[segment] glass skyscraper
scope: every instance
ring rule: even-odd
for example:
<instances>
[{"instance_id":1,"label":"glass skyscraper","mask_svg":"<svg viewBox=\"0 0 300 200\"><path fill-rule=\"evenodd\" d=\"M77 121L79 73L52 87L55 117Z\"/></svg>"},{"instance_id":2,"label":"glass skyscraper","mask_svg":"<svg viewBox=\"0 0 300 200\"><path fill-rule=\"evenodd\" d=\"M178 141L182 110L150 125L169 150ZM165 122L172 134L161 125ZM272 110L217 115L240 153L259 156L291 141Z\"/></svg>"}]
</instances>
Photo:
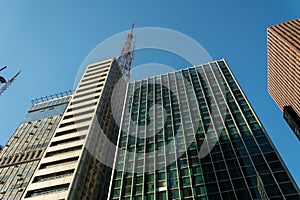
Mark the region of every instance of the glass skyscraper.
<instances>
[{"instance_id":1,"label":"glass skyscraper","mask_svg":"<svg viewBox=\"0 0 300 200\"><path fill-rule=\"evenodd\" d=\"M122 118L122 122L118 142L118 150L115 157L115 162L108 199L117 200L158 200L185 199L210 200L241 199L300 200L299 190L242 91L224 59L213 62L129 83Z\"/></svg>"}]
</instances>

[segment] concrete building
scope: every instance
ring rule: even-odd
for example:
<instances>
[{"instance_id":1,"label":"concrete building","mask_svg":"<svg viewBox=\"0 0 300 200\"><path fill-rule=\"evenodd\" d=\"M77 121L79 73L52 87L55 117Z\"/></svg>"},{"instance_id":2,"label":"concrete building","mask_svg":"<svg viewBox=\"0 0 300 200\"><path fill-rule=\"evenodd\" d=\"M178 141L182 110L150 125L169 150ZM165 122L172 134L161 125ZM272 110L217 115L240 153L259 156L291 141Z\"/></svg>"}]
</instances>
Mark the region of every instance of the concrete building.
<instances>
[{"instance_id":1,"label":"concrete building","mask_svg":"<svg viewBox=\"0 0 300 200\"><path fill-rule=\"evenodd\" d=\"M299 190L242 91L226 63L225 60L220 60L198 66L130 83L127 90L126 102L123 112L123 118L118 141L118 149L115 159L115 164L108 199L115 200L133 199L138 200L156 200L187 199L208 200L215 199L225 200L284 199L300 199Z\"/></svg>"},{"instance_id":2,"label":"concrete building","mask_svg":"<svg viewBox=\"0 0 300 200\"><path fill-rule=\"evenodd\" d=\"M0 152L0 199L6 200L7 199L20 199L24 192L44 153L55 131L67 105L70 99L70 92L57 94L34 100L32 105L24 119Z\"/></svg>"},{"instance_id":3,"label":"concrete building","mask_svg":"<svg viewBox=\"0 0 300 200\"><path fill-rule=\"evenodd\" d=\"M113 118L110 105L110 98L115 84L122 75L115 59L109 59L88 66L71 99L54 135L51 140L37 168L24 194L23 199L27 200L44 199L42 200L67 199L105 199L107 196L111 173L111 167L107 166L100 162L97 156L104 157L113 158L113 155L107 155L106 151L105 142L100 134L100 129L110 141L116 141L118 130Z\"/></svg>"},{"instance_id":4,"label":"concrete building","mask_svg":"<svg viewBox=\"0 0 300 200\"><path fill-rule=\"evenodd\" d=\"M294 20L268 27L267 32L268 63L268 90L270 94L282 111L286 110L284 116L290 126L300 140L300 124L296 124L300 119L300 49L300 18ZM289 109L285 109L286 106Z\"/></svg>"}]
</instances>

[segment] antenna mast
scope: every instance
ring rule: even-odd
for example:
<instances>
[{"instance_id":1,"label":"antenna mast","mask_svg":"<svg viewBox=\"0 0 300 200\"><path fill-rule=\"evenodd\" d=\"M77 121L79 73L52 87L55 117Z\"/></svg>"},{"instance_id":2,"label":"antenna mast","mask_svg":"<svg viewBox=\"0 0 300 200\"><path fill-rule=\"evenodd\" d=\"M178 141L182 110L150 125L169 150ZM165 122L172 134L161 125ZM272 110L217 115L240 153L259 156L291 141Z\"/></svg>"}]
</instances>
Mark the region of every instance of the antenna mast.
<instances>
[{"instance_id":1,"label":"antenna mast","mask_svg":"<svg viewBox=\"0 0 300 200\"><path fill-rule=\"evenodd\" d=\"M133 33L135 26L135 22L133 22L132 26L131 31L127 36L126 40L122 48L120 55L117 59L118 64L123 74L125 74L128 78L129 80L130 75L130 71L133 58L134 58L135 46L135 38L133 34Z\"/></svg>"}]
</instances>

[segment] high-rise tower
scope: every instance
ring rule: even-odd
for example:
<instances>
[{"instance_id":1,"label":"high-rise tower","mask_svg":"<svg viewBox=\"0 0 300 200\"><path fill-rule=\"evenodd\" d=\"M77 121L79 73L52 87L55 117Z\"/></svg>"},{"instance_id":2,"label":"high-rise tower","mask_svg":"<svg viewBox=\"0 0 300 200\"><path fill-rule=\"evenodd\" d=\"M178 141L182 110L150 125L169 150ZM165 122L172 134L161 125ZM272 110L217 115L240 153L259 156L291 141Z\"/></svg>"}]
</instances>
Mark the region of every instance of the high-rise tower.
<instances>
[{"instance_id":1,"label":"high-rise tower","mask_svg":"<svg viewBox=\"0 0 300 200\"><path fill-rule=\"evenodd\" d=\"M118 129L112 115L110 103L114 85L122 76L121 70L118 65L115 59L110 59L89 65L86 69L65 111L56 131L49 144L28 186L23 197L26 200L32 200L41 199L45 200L64 199L76 199L80 200L87 199L105 199L107 196L111 173L111 167L101 163L106 159L111 159L113 162L113 155L108 155L105 138L112 142L117 140Z\"/></svg>"},{"instance_id":2,"label":"high-rise tower","mask_svg":"<svg viewBox=\"0 0 300 200\"><path fill-rule=\"evenodd\" d=\"M268 50L268 90L273 99L284 113L284 117L300 141L300 30L300 18L294 20L272 26L268 27L267 32L267 36L268 40L267 44Z\"/></svg>"},{"instance_id":3,"label":"high-rise tower","mask_svg":"<svg viewBox=\"0 0 300 200\"><path fill-rule=\"evenodd\" d=\"M15 200L20 199L32 176L37 167L39 162L44 154L45 150L59 123L66 107L70 99L70 92L66 92L49 96L34 100L33 105L29 110L26 116L4 147L0 153L0 199L6 200L7 199Z\"/></svg>"},{"instance_id":4,"label":"high-rise tower","mask_svg":"<svg viewBox=\"0 0 300 200\"><path fill-rule=\"evenodd\" d=\"M156 200L186 199L209 200L214 199L227 200L280 199L299 200L299 190L289 173L230 70L224 60L220 60L198 66L130 83L128 87L118 142L118 146L108 199L117 200Z\"/></svg>"}]
</instances>

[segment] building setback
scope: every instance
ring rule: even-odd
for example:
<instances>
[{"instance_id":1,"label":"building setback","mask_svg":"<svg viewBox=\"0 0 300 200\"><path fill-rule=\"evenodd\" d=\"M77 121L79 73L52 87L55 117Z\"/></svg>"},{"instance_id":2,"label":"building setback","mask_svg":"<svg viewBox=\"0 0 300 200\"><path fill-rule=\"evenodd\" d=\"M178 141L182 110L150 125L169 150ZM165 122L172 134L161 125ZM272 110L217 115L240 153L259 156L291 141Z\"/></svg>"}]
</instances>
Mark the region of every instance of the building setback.
<instances>
[{"instance_id":1,"label":"building setback","mask_svg":"<svg viewBox=\"0 0 300 200\"><path fill-rule=\"evenodd\" d=\"M130 83L128 87L122 122L118 142L118 147L108 200L127 200L131 199L140 200L195 199L199 200L222 199L241 199L245 200L262 199L292 199L299 200L299 190L246 98L227 65L225 60L220 60L198 66ZM210 152L206 156L205 152Z\"/></svg>"},{"instance_id":2,"label":"building setback","mask_svg":"<svg viewBox=\"0 0 300 200\"><path fill-rule=\"evenodd\" d=\"M67 92L46 97L33 101L33 105L29 110L24 119L8 141L0 153L0 199L8 199L15 200L20 199L32 176L37 167L39 162L44 154L46 148L56 129L70 98L70 92Z\"/></svg>"},{"instance_id":3,"label":"building setback","mask_svg":"<svg viewBox=\"0 0 300 200\"><path fill-rule=\"evenodd\" d=\"M282 111L286 111L284 116L290 126L300 140L300 123L296 124L300 119L300 49L300 18L294 20L272 26L268 27L267 32L268 63L268 90L270 94ZM290 114L295 112L297 115Z\"/></svg>"}]
</instances>

